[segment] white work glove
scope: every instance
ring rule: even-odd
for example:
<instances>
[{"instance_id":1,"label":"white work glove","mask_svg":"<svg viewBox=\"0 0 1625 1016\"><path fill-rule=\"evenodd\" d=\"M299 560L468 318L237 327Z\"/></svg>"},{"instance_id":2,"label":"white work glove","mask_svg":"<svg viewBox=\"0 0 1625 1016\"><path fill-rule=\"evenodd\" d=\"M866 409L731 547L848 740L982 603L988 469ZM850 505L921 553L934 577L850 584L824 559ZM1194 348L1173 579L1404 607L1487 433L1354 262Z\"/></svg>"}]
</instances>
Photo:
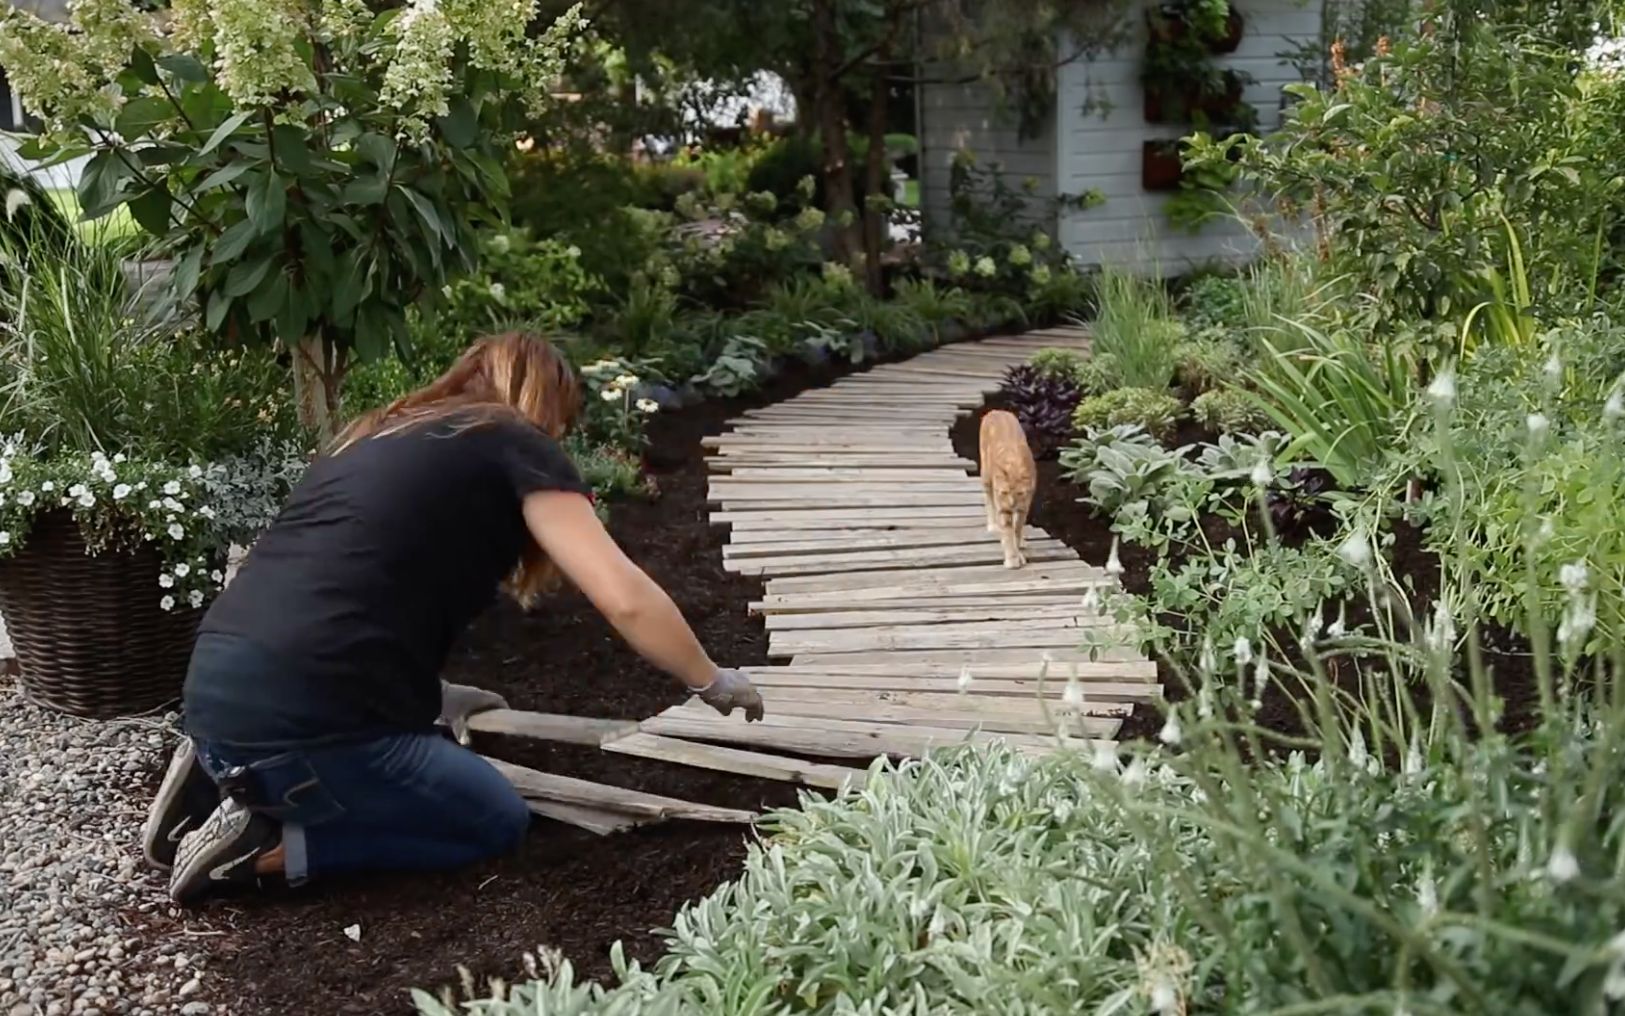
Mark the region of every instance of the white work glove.
<instances>
[{"instance_id":1,"label":"white work glove","mask_svg":"<svg viewBox=\"0 0 1625 1016\"><path fill-rule=\"evenodd\" d=\"M509 708L506 700L499 694L470 686L455 684L442 680L442 705L439 722L448 726L458 742L466 746L470 743L468 720L470 716L486 710Z\"/></svg>"},{"instance_id":2,"label":"white work glove","mask_svg":"<svg viewBox=\"0 0 1625 1016\"><path fill-rule=\"evenodd\" d=\"M723 715L729 715L735 708L742 709L748 722L759 721L763 715L763 701L744 671L735 669L719 669L709 685L692 690L700 699Z\"/></svg>"}]
</instances>

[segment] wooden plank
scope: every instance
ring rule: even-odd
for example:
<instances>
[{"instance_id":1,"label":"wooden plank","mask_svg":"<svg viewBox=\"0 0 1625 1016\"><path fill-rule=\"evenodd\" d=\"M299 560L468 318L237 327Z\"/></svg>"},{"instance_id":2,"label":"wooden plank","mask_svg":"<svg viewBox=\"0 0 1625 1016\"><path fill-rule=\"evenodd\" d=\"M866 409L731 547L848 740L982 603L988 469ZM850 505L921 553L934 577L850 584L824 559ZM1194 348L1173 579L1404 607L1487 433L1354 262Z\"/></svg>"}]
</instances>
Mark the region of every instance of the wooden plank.
<instances>
[{"instance_id":1,"label":"wooden plank","mask_svg":"<svg viewBox=\"0 0 1625 1016\"><path fill-rule=\"evenodd\" d=\"M770 465L735 467L731 476L711 481L739 484L748 482L766 484L840 483L844 485L874 483L881 486L889 485L885 481L896 481L900 489L911 489L919 483L946 483L962 487L969 475L965 470L949 466L939 466L935 468L895 468L891 467Z\"/></svg>"},{"instance_id":2,"label":"wooden plank","mask_svg":"<svg viewBox=\"0 0 1625 1016\"><path fill-rule=\"evenodd\" d=\"M1005 555L1000 545L984 536L982 543L900 550L857 551L849 553L829 552L767 558L731 558L724 561L725 570L746 575L769 575L775 577L821 575L889 568L907 571L953 565L1002 564ZM1029 565L1077 561L1074 551L1057 540L1031 543L1026 552Z\"/></svg>"},{"instance_id":3,"label":"wooden plank","mask_svg":"<svg viewBox=\"0 0 1625 1016\"><path fill-rule=\"evenodd\" d=\"M1022 569L1006 569L999 565L988 565L919 569L901 573L895 570L877 570L827 577L812 576L775 579L767 583L767 595L771 597L798 592L841 592L885 586L896 592L926 589L938 590L963 583L989 586L995 590L1006 585L1026 586L1082 578L1108 580L1104 570L1078 560L1028 566Z\"/></svg>"},{"instance_id":4,"label":"wooden plank","mask_svg":"<svg viewBox=\"0 0 1625 1016\"><path fill-rule=\"evenodd\" d=\"M643 733L766 747L830 757L871 758L881 755L921 756L932 748L1001 741L1020 748L1050 749L1057 743L1055 739L1027 734L1006 734L898 724L880 724L805 717L768 717L750 724L740 717L708 717L669 710L640 724Z\"/></svg>"},{"instance_id":5,"label":"wooden plank","mask_svg":"<svg viewBox=\"0 0 1625 1016\"><path fill-rule=\"evenodd\" d=\"M741 537L765 537L761 539L733 539L723 550L724 559L771 556L824 551L832 549L851 551L955 546L966 542L992 539L983 526L939 530L902 530L866 529L829 530L815 536L796 533L783 533L776 539L765 533L740 533ZM1029 545L1050 539L1044 531L1032 526L1025 530ZM795 536L807 537L799 539L786 539Z\"/></svg>"},{"instance_id":6,"label":"wooden plank","mask_svg":"<svg viewBox=\"0 0 1625 1016\"><path fill-rule=\"evenodd\" d=\"M761 688L767 711L778 713L781 706L812 704L873 708L891 706L956 713L963 712L1042 719L1046 707L1052 714L1069 711L1063 700L1068 685L1049 681L1041 693L1016 694L983 692L974 686L965 692L936 692L916 690L894 690L872 691L818 687ZM1080 683L1078 688L1084 695L1081 715L1110 718L1126 716L1132 711L1132 702L1111 700L1089 694L1089 689Z\"/></svg>"},{"instance_id":7,"label":"wooden plank","mask_svg":"<svg viewBox=\"0 0 1625 1016\"><path fill-rule=\"evenodd\" d=\"M869 587L844 590L771 594L750 604L751 611L761 613L852 609L853 604L869 605L879 609L885 606L935 606L960 600L960 604L986 599L991 594L1007 599L1014 592L1071 593L1074 600L1089 588L1108 588L1114 583L1109 579L1080 576L1066 579L1024 580L1016 579L1006 582L980 582L959 584L950 589ZM1020 571L1009 574L1020 576Z\"/></svg>"},{"instance_id":8,"label":"wooden plank","mask_svg":"<svg viewBox=\"0 0 1625 1016\"><path fill-rule=\"evenodd\" d=\"M958 677L923 677L904 675L826 675L800 671L793 668L759 668L751 671L752 682L765 694L769 688L818 694L843 691L868 692L958 694ZM1118 702L1151 701L1161 694L1160 686L1140 681L1110 681L1098 679L1079 679L1078 683L1087 701ZM981 698L1011 697L1030 698L1040 694L1040 683L1033 680L975 678L972 683L973 694ZM1042 682L1042 693L1047 697L1061 695L1067 683L1051 677ZM769 669L784 673L764 674Z\"/></svg>"},{"instance_id":9,"label":"wooden plank","mask_svg":"<svg viewBox=\"0 0 1625 1016\"><path fill-rule=\"evenodd\" d=\"M808 762L792 758L683 740L645 733L636 733L603 745L606 751L760 778L802 783L811 786L837 790L848 784L860 785L866 777L865 770L829 764Z\"/></svg>"},{"instance_id":10,"label":"wooden plank","mask_svg":"<svg viewBox=\"0 0 1625 1016\"><path fill-rule=\"evenodd\" d=\"M709 459L709 468L712 473L736 474L743 470L778 469L853 469L874 468L891 471L926 470L953 470L963 477L976 470L976 462L947 456L908 456L858 455L842 457L791 452L771 452L762 454L722 454Z\"/></svg>"},{"instance_id":11,"label":"wooden plank","mask_svg":"<svg viewBox=\"0 0 1625 1016\"><path fill-rule=\"evenodd\" d=\"M758 506L748 509L715 511L709 521L719 524L729 524L740 530L770 530L774 532L799 530L823 530L835 526L854 526L872 528L890 523L917 528L963 528L969 520L980 519L985 523L985 505L966 505L916 506L850 506L846 508L796 508L771 511Z\"/></svg>"},{"instance_id":12,"label":"wooden plank","mask_svg":"<svg viewBox=\"0 0 1625 1016\"><path fill-rule=\"evenodd\" d=\"M985 514L981 493L978 488L967 495L950 491L898 494L888 497L876 492L843 497L840 492L832 491L816 498L785 495L769 498L740 496L733 492L711 500L722 505L722 515L734 512L753 512L809 510L837 510L843 507L854 510L873 508L934 508L949 507L972 508Z\"/></svg>"},{"instance_id":13,"label":"wooden plank","mask_svg":"<svg viewBox=\"0 0 1625 1016\"><path fill-rule=\"evenodd\" d=\"M870 652L832 653L805 653L794 656L795 665L806 667L827 666L843 663L875 663L900 664L935 662L964 665L973 668L982 663L1007 663L1030 662L1041 652L1050 655L1056 663L1097 660L1134 660L1143 658L1138 652L1126 649L1076 650L1060 649L1015 648L1007 649L893 650Z\"/></svg>"},{"instance_id":14,"label":"wooden plank","mask_svg":"<svg viewBox=\"0 0 1625 1016\"><path fill-rule=\"evenodd\" d=\"M789 629L770 629L771 633L782 637L786 644L872 647L864 644L874 639L884 643L896 638L911 639L928 637L955 639L965 636L1008 636L1069 633L1075 641L1083 632L1109 629L1114 623L1113 619L1097 614L1082 614L1077 605L1045 616L964 621L959 619L912 622L906 619L910 613L929 615L934 612L923 611L890 613L885 611L861 612L870 616L889 618L886 622L857 625L842 625L821 629L804 625ZM804 622L812 619L839 615L812 615L799 619ZM872 648L886 648L884 644Z\"/></svg>"},{"instance_id":15,"label":"wooden plank","mask_svg":"<svg viewBox=\"0 0 1625 1016\"><path fill-rule=\"evenodd\" d=\"M525 737L576 744L600 745L607 739L635 731L637 721L601 719L507 709L494 709L473 714L468 721L469 730L480 732Z\"/></svg>"},{"instance_id":16,"label":"wooden plank","mask_svg":"<svg viewBox=\"0 0 1625 1016\"><path fill-rule=\"evenodd\" d=\"M601 836L657 821L627 814L546 800L527 798L526 803L529 810L535 815L577 826Z\"/></svg>"},{"instance_id":17,"label":"wooden plank","mask_svg":"<svg viewBox=\"0 0 1625 1016\"><path fill-rule=\"evenodd\" d=\"M880 609L839 611L819 614L777 615L767 617L766 624L767 631L839 630L902 625L927 625L1001 621L1012 622L1042 622L1048 620L1079 626L1105 625L1110 620L1098 614L1085 614L1076 601L1051 606L1028 604L1007 604L999 600L991 600L981 605L916 609Z\"/></svg>"},{"instance_id":18,"label":"wooden plank","mask_svg":"<svg viewBox=\"0 0 1625 1016\"><path fill-rule=\"evenodd\" d=\"M1098 633L1102 639L1111 639L1116 629L1108 627L1087 628L1015 629L1007 631L951 631L945 624L907 629L850 629L829 633L781 632L771 634L768 652L771 657L800 656L806 654L843 654L885 651L936 650L1066 649L1084 647L1087 635Z\"/></svg>"},{"instance_id":19,"label":"wooden plank","mask_svg":"<svg viewBox=\"0 0 1625 1016\"><path fill-rule=\"evenodd\" d=\"M1011 663L988 663L972 668L973 680L1037 680L1042 674L1046 680L1067 679L1075 675L1081 680L1097 679L1121 681L1141 680L1152 683L1157 677L1157 664L1148 660L1050 663L1046 664L1040 659ZM750 669L753 680L760 674L766 680L779 675L921 676L952 677L957 679L965 668L960 662L913 664L900 661L875 664L861 664L845 661L828 665L812 666L796 664L777 667L755 667Z\"/></svg>"},{"instance_id":20,"label":"wooden plank","mask_svg":"<svg viewBox=\"0 0 1625 1016\"><path fill-rule=\"evenodd\" d=\"M946 729L1044 736L1063 730L1073 737L1109 738L1115 736L1122 723L1119 719L1096 714L1074 715L1055 710L1047 718L1036 704L1023 703L1020 713L998 708L977 709L975 703L958 710L863 703L781 700L768 707L770 714L780 718L801 717L820 720L860 721L914 728L924 724Z\"/></svg>"},{"instance_id":21,"label":"wooden plank","mask_svg":"<svg viewBox=\"0 0 1625 1016\"><path fill-rule=\"evenodd\" d=\"M522 796L593 809L611 811L654 820L672 818L735 823L751 823L757 817L751 812L700 804L538 771L486 756L487 761L515 786Z\"/></svg>"}]
</instances>

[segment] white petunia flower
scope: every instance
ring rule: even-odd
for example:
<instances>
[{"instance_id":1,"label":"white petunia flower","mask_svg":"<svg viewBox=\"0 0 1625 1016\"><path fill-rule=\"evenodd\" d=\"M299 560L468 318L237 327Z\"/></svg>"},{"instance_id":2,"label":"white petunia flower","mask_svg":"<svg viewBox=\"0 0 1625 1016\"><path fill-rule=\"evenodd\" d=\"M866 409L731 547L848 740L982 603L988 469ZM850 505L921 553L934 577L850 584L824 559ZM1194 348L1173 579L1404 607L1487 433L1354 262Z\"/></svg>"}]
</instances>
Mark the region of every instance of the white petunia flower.
<instances>
[{"instance_id":1,"label":"white petunia flower","mask_svg":"<svg viewBox=\"0 0 1625 1016\"><path fill-rule=\"evenodd\" d=\"M9 483L13 476L9 461L0 460L0 484Z\"/></svg>"},{"instance_id":2,"label":"white petunia flower","mask_svg":"<svg viewBox=\"0 0 1625 1016\"><path fill-rule=\"evenodd\" d=\"M10 533L5 531L0 531L0 546L6 546L10 544L12 538Z\"/></svg>"},{"instance_id":3,"label":"white petunia flower","mask_svg":"<svg viewBox=\"0 0 1625 1016\"><path fill-rule=\"evenodd\" d=\"M115 464L121 464L126 461L126 457L124 453L120 452L115 454L112 458L112 462Z\"/></svg>"},{"instance_id":4,"label":"white petunia flower","mask_svg":"<svg viewBox=\"0 0 1625 1016\"><path fill-rule=\"evenodd\" d=\"M185 535L185 531L183 527L180 523L176 522L168 526L167 532L171 539L178 540L183 539Z\"/></svg>"},{"instance_id":5,"label":"white petunia flower","mask_svg":"<svg viewBox=\"0 0 1625 1016\"><path fill-rule=\"evenodd\" d=\"M1236 638L1233 648L1233 653L1236 663L1240 666L1244 666L1252 661L1253 654L1250 642L1246 636Z\"/></svg>"},{"instance_id":6,"label":"white petunia flower","mask_svg":"<svg viewBox=\"0 0 1625 1016\"><path fill-rule=\"evenodd\" d=\"M171 497L165 497L162 501L163 507L170 512L180 512L184 510L184 506L177 500Z\"/></svg>"},{"instance_id":7,"label":"white petunia flower","mask_svg":"<svg viewBox=\"0 0 1625 1016\"><path fill-rule=\"evenodd\" d=\"M49 493L55 490L55 485L53 481L47 480L41 483L40 487L41 493Z\"/></svg>"},{"instance_id":8,"label":"white petunia flower","mask_svg":"<svg viewBox=\"0 0 1625 1016\"><path fill-rule=\"evenodd\" d=\"M206 519L213 520L216 516L216 512L212 507L205 505L196 509L196 514Z\"/></svg>"},{"instance_id":9,"label":"white petunia flower","mask_svg":"<svg viewBox=\"0 0 1625 1016\"><path fill-rule=\"evenodd\" d=\"M209 576L211 581L217 584L221 584L224 580L224 576L222 570L216 569L210 572Z\"/></svg>"},{"instance_id":10,"label":"white petunia flower","mask_svg":"<svg viewBox=\"0 0 1625 1016\"><path fill-rule=\"evenodd\" d=\"M163 485L162 493L172 497L181 493L181 486L179 482L174 480L170 480Z\"/></svg>"},{"instance_id":11,"label":"white petunia flower","mask_svg":"<svg viewBox=\"0 0 1625 1016\"><path fill-rule=\"evenodd\" d=\"M198 590L192 590L188 595L188 604L194 609L201 608L204 597L202 592Z\"/></svg>"},{"instance_id":12,"label":"white petunia flower","mask_svg":"<svg viewBox=\"0 0 1625 1016\"><path fill-rule=\"evenodd\" d=\"M115 486L112 493L114 500L122 500L129 496L133 489L127 484L121 484Z\"/></svg>"},{"instance_id":13,"label":"white petunia flower","mask_svg":"<svg viewBox=\"0 0 1625 1016\"><path fill-rule=\"evenodd\" d=\"M185 578L190 572L190 565L184 562L175 564L173 571L174 575L178 578Z\"/></svg>"},{"instance_id":14,"label":"white petunia flower","mask_svg":"<svg viewBox=\"0 0 1625 1016\"><path fill-rule=\"evenodd\" d=\"M1427 394L1435 403L1441 407L1447 408L1454 403L1456 396L1456 380L1453 371L1445 371L1436 376L1427 388Z\"/></svg>"},{"instance_id":15,"label":"white petunia flower","mask_svg":"<svg viewBox=\"0 0 1625 1016\"><path fill-rule=\"evenodd\" d=\"M1081 687L1075 675L1065 685L1062 697L1062 702L1066 711L1074 713L1080 712L1084 705L1084 695Z\"/></svg>"},{"instance_id":16,"label":"white petunia flower","mask_svg":"<svg viewBox=\"0 0 1625 1016\"><path fill-rule=\"evenodd\" d=\"M17 502L25 507L31 506L35 503L36 495L32 490L25 489L16 495Z\"/></svg>"},{"instance_id":17,"label":"white petunia flower","mask_svg":"<svg viewBox=\"0 0 1625 1016\"><path fill-rule=\"evenodd\" d=\"M504 302L506 298L506 292L504 284L500 282L492 282L488 288L489 295L495 300L499 302Z\"/></svg>"},{"instance_id":18,"label":"white petunia flower","mask_svg":"<svg viewBox=\"0 0 1625 1016\"><path fill-rule=\"evenodd\" d=\"M1546 868L1547 875L1556 883L1561 884L1571 881L1581 873L1577 858L1569 847L1560 843L1550 856Z\"/></svg>"},{"instance_id":19,"label":"white petunia flower","mask_svg":"<svg viewBox=\"0 0 1625 1016\"><path fill-rule=\"evenodd\" d=\"M1577 595L1585 590L1588 584L1588 570L1585 560L1578 560L1561 566L1559 573L1560 582L1570 594Z\"/></svg>"},{"instance_id":20,"label":"white petunia flower","mask_svg":"<svg viewBox=\"0 0 1625 1016\"><path fill-rule=\"evenodd\" d=\"M158 583L160 587L168 589L174 587L174 576L168 573L161 573L158 578Z\"/></svg>"},{"instance_id":21,"label":"white petunia flower","mask_svg":"<svg viewBox=\"0 0 1625 1016\"><path fill-rule=\"evenodd\" d=\"M203 469L199 466L194 464L188 468L188 477L194 480L201 479L203 475Z\"/></svg>"},{"instance_id":22,"label":"white petunia flower","mask_svg":"<svg viewBox=\"0 0 1625 1016\"><path fill-rule=\"evenodd\" d=\"M1173 746L1181 743L1182 737L1182 729L1178 717L1177 711L1171 710L1158 736L1163 743Z\"/></svg>"},{"instance_id":23,"label":"white petunia flower","mask_svg":"<svg viewBox=\"0 0 1625 1016\"><path fill-rule=\"evenodd\" d=\"M87 487L83 484L74 484L68 488L67 493L68 497L76 499L80 497L87 491Z\"/></svg>"},{"instance_id":24,"label":"white petunia flower","mask_svg":"<svg viewBox=\"0 0 1625 1016\"><path fill-rule=\"evenodd\" d=\"M1435 882L1430 875L1424 875L1419 879L1416 893L1419 906L1425 916L1431 918L1439 912L1440 906Z\"/></svg>"},{"instance_id":25,"label":"white petunia flower","mask_svg":"<svg viewBox=\"0 0 1625 1016\"><path fill-rule=\"evenodd\" d=\"M1347 538L1337 549L1337 555L1354 567L1364 569L1370 565L1372 560L1372 552L1369 544L1361 532L1353 532Z\"/></svg>"},{"instance_id":26,"label":"white petunia flower","mask_svg":"<svg viewBox=\"0 0 1625 1016\"><path fill-rule=\"evenodd\" d=\"M95 495L87 490L78 497L77 502L81 507L89 508L95 505L96 501Z\"/></svg>"},{"instance_id":27,"label":"white petunia flower","mask_svg":"<svg viewBox=\"0 0 1625 1016\"><path fill-rule=\"evenodd\" d=\"M176 601L172 595L164 595L160 601L160 607L165 611L173 611Z\"/></svg>"},{"instance_id":28,"label":"white petunia flower","mask_svg":"<svg viewBox=\"0 0 1625 1016\"><path fill-rule=\"evenodd\" d=\"M149 501L147 507L151 510L160 510L164 507L162 501L155 499Z\"/></svg>"}]
</instances>

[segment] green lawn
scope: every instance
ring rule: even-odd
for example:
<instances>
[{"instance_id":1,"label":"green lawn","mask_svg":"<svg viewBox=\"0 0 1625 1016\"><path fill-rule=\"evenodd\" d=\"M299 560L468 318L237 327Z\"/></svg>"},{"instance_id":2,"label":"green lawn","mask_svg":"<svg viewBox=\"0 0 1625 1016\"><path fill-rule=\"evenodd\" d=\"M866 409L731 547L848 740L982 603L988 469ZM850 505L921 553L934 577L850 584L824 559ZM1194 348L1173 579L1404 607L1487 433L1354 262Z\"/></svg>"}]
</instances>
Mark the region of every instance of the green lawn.
<instances>
[{"instance_id":1,"label":"green lawn","mask_svg":"<svg viewBox=\"0 0 1625 1016\"><path fill-rule=\"evenodd\" d=\"M75 227L82 238L105 242L122 240L140 233L140 228L131 215L127 207L121 206L111 213L96 220L85 220L75 194L71 188L52 188L46 192L51 200Z\"/></svg>"}]
</instances>

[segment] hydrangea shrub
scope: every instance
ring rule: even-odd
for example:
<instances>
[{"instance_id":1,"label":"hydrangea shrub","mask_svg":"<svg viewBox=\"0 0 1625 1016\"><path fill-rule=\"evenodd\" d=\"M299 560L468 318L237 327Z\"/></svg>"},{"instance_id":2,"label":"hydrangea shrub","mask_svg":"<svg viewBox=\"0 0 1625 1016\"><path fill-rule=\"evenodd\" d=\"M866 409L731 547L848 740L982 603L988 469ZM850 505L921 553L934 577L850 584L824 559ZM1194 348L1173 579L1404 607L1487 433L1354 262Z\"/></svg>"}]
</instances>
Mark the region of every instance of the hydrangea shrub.
<instances>
[{"instance_id":1,"label":"hydrangea shrub","mask_svg":"<svg viewBox=\"0 0 1625 1016\"><path fill-rule=\"evenodd\" d=\"M179 0L165 10L149 11L123 0L78 0L67 24L53 24L9 6L0 17L0 58L19 95L44 126L22 154L54 160L88 156L77 194L88 218L123 207L174 256L177 297L195 302L208 329L232 340L274 341L298 352L293 359L303 421L325 435L336 427L339 385L353 353L369 359L408 342L405 310L421 298L436 298L450 275L475 260L475 225L499 212L508 194L501 154L511 145L520 114L544 103L581 19L574 7L537 36L526 31L538 12L535 0L496 4L469 0L414 0L400 5L364 0Z\"/></svg>"}]
</instances>

